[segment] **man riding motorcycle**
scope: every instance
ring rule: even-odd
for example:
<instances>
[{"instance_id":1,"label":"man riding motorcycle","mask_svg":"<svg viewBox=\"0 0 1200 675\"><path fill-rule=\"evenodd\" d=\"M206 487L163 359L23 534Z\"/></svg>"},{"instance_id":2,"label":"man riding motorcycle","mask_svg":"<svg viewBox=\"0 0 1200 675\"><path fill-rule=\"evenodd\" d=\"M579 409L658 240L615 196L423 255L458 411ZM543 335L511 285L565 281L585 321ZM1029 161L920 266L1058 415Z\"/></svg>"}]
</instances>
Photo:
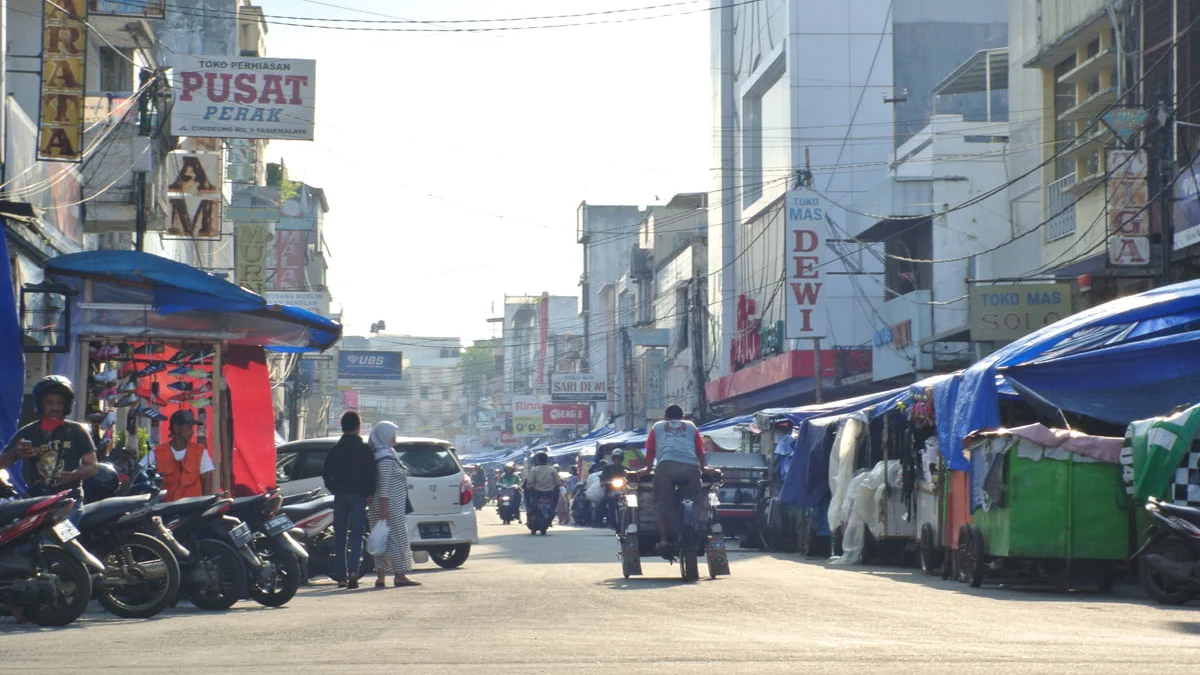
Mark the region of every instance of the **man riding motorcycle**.
<instances>
[{"instance_id":1,"label":"man riding motorcycle","mask_svg":"<svg viewBox=\"0 0 1200 675\"><path fill-rule=\"evenodd\" d=\"M504 467L503 472L498 481L499 487L509 487L514 488L514 495L515 505L519 514L521 503L521 478L516 472L514 463L509 462Z\"/></svg>"},{"instance_id":2,"label":"man riding motorcycle","mask_svg":"<svg viewBox=\"0 0 1200 675\"><path fill-rule=\"evenodd\" d=\"M605 495L603 503L603 514L610 520L609 525L615 528L618 524L617 512L618 506L612 483L613 479L618 478L626 479L628 470L623 463L624 457L623 452L615 449L609 456L609 461L601 472L601 481L605 491Z\"/></svg>"},{"instance_id":3,"label":"man riding motorcycle","mask_svg":"<svg viewBox=\"0 0 1200 675\"><path fill-rule=\"evenodd\" d=\"M561 481L557 471L549 465L549 455L544 451L538 451L533 456L533 466L525 477L523 483L526 495L527 513L532 514L538 499L543 493L552 497L552 514L556 509L559 496L558 487Z\"/></svg>"},{"instance_id":4,"label":"man riding motorcycle","mask_svg":"<svg viewBox=\"0 0 1200 675\"><path fill-rule=\"evenodd\" d=\"M668 526L681 500L697 501L700 497L702 475L705 471L703 442L695 425L683 419L683 409L677 405L671 405L666 408L663 420L654 424L646 440L646 466L638 475L644 475L654 468L653 489L656 496L656 512L659 540L657 545L660 552L669 548L668 537ZM673 493L676 499L664 498Z\"/></svg>"}]
</instances>

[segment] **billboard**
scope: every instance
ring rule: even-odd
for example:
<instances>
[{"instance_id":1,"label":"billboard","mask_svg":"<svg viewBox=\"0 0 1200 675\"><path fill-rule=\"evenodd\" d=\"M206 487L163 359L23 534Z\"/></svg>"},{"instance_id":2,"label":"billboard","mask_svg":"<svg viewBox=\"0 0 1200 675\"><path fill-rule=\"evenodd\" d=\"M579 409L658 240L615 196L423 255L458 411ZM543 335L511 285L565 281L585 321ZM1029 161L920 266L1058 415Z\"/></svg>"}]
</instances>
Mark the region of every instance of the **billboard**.
<instances>
[{"instance_id":1,"label":"billboard","mask_svg":"<svg viewBox=\"0 0 1200 675\"><path fill-rule=\"evenodd\" d=\"M590 406L586 404L574 404L553 403L542 406L542 422L545 427L555 427L570 428L589 425L590 419Z\"/></svg>"},{"instance_id":2,"label":"billboard","mask_svg":"<svg viewBox=\"0 0 1200 675\"><path fill-rule=\"evenodd\" d=\"M997 285L979 284L971 285L969 294L970 340L1006 342L1014 340L1068 316L1072 313L1072 296L1070 284L1064 283L1048 284Z\"/></svg>"},{"instance_id":3,"label":"billboard","mask_svg":"<svg viewBox=\"0 0 1200 675\"><path fill-rule=\"evenodd\" d=\"M513 396L513 410L512 431L518 436L536 436L544 433L543 414L544 403L538 396Z\"/></svg>"},{"instance_id":4,"label":"billboard","mask_svg":"<svg viewBox=\"0 0 1200 675\"><path fill-rule=\"evenodd\" d=\"M87 7L83 0L46 0L43 4L42 62L37 160L79 162L84 155L83 140L87 44Z\"/></svg>"},{"instance_id":5,"label":"billboard","mask_svg":"<svg viewBox=\"0 0 1200 675\"><path fill-rule=\"evenodd\" d=\"M344 387L371 386L399 382L402 378L403 353L398 351L380 351L340 350L338 357L338 375L339 385Z\"/></svg>"},{"instance_id":6,"label":"billboard","mask_svg":"<svg viewBox=\"0 0 1200 675\"><path fill-rule=\"evenodd\" d=\"M1174 189L1174 249L1179 250L1200 242L1200 158L1198 158L1184 170L1177 180Z\"/></svg>"},{"instance_id":7,"label":"billboard","mask_svg":"<svg viewBox=\"0 0 1200 675\"><path fill-rule=\"evenodd\" d=\"M266 223L244 222L235 225L235 282L241 286L256 293L262 293L265 286L267 271L267 249L270 225Z\"/></svg>"},{"instance_id":8,"label":"billboard","mask_svg":"<svg viewBox=\"0 0 1200 675\"><path fill-rule=\"evenodd\" d=\"M1122 267L1150 265L1151 259L1149 197L1147 178L1147 157L1144 151L1109 150L1107 158L1110 175L1107 184L1107 200L1109 265Z\"/></svg>"},{"instance_id":9,"label":"billboard","mask_svg":"<svg viewBox=\"0 0 1200 675\"><path fill-rule=\"evenodd\" d=\"M205 152L173 151L168 155L167 166L171 181L166 188L171 217L166 236L181 238L216 239L221 237L221 224L223 157L221 152Z\"/></svg>"},{"instance_id":10,"label":"billboard","mask_svg":"<svg viewBox=\"0 0 1200 675\"><path fill-rule=\"evenodd\" d=\"M829 205L822 197L809 190L792 190L785 195L785 272L787 287L785 291L785 309L786 339L813 339L826 337L829 330L827 316L822 307L823 301L824 273L830 271L824 267L835 261L827 242L830 237L828 218Z\"/></svg>"},{"instance_id":11,"label":"billboard","mask_svg":"<svg viewBox=\"0 0 1200 675\"><path fill-rule=\"evenodd\" d=\"M134 17L153 19L161 19L165 17L165 10L166 0L87 0L88 9L90 14L111 16Z\"/></svg>"},{"instance_id":12,"label":"billboard","mask_svg":"<svg viewBox=\"0 0 1200 675\"><path fill-rule=\"evenodd\" d=\"M297 140L314 139L315 113L315 60L293 59L176 55L173 59L175 100L171 116L171 134L177 136Z\"/></svg>"},{"instance_id":13,"label":"billboard","mask_svg":"<svg viewBox=\"0 0 1200 675\"><path fill-rule=\"evenodd\" d=\"M552 374L550 392L552 402L606 402L608 395L607 384L607 376L603 374Z\"/></svg>"},{"instance_id":14,"label":"billboard","mask_svg":"<svg viewBox=\"0 0 1200 675\"><path fill-rule=\"evenodd\" d=\"M277 230L275 236L275 249L276 255L275 274L273 289L283 291L300 291L307 288L305 276L305 265L307 241L307 232L298 230Z\"/></svg>"},{"instance_id":15,"label":"billboard","mask_svg":"<svg viewBox=\"0 0 1200 675\"><path fill-rule=\"evenodd\" d=\"M324 293L317 291L267 291L262 294L269 304L289 305L310 311L319 314L325 314L328 310L324 302Z\"/></svg>"}]
</instances>

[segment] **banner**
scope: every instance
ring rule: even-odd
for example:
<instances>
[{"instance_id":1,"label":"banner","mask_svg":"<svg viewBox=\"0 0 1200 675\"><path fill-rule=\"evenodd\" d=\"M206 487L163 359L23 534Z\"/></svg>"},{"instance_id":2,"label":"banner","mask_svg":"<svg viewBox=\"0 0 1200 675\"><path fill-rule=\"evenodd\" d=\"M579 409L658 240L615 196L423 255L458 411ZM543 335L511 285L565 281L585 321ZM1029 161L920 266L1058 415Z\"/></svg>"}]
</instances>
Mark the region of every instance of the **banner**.
<instances>
[{"instance_id":1,"label":"banner","mask_svg":"<svg viewBox=\"0 0 1200 675\"><path fill-rule=\"evenodd\" d=\"M552 374L551 379L551 386L550 390L552 402L603 402L607 400L607 376L603 374L588 374Z\"/></svg>"},{"instance_id":2,"label":"banner","mask_svg":"<svg viewBox=\"0 0 1200 675\"><path fill-rule=\"evenodd\" d=\"M555 427L570 428L589 425L590 419L590 406L586 404L572 404L551 403L542 406L542 422L545 427Z\"/></svg>"},{"instance_id":3,"label":"banner","mask_svg":"<svg viewBox=\"0 0 1200 675\"><path fill-rule=\"evenodd\" d=\"M263 294L267 273L267 247L270 224L247 222L237 224L235 228L235 283L255 293Z\"/></svg>"},{"instance_id":4,"label":"banner","mask_svg":"<svg viewBox=\"0 0 1200 675\"><path fill-rule=\"evenodd\" d=\"M1109 150L1107 159L1110 176L1107 182L1107 207L1109 243L1109 264L1113 266L1147 266L1151 263L1150 236L1149 190L1147 180L1147 160L1145 151L1131 151Z\"/></svg>"},{"instance_id":5,"label":"banner","mask_svg":"<svg viewBox=\"0 0 1200 675\"><path fill-rule=\"evenodd\" d=\"M175 55L173 59L175 101L171 116L171 134L178 136L296 140L314 139L315 113L315 60L260 58L239 58Z\"/></svg>"},{"instance_id":6,"label":"banner","mask_svg":"<svg viewBox=\"0 0 1200 675\"><path fill-rule=\"evenodd\" d=\"M79 162L84 154L83 139L87 43L87 7L82 0L46 0L43 4L42 64L37 160Z\"/></svg>"},{"instance_id":7,"label":"banner","mask_svg":"<svg viewBox=\"0 0 1200 675\"><path fill-rule=\"evenodd\" d=\"M787 281L785 292L786 339L813 339L826 337L829 330L826 313L823 309L822 290L825 285L824 274L830 271L826 266L834 262L829 246L828 203L820 196L810 190L795 190L787 193L785 199L785 273Z\"/></svg>"},{"instance_id":8,"label":"banner","mask_svg":"<svg viewBox=\"0 0 1200 675\"><path fill-rule=\"evenodd\" d=\"M276 262L273 289L283 291L301 291L307 288L305 276L305 251L307 244L307 232L300 230L277 230L275 237Z\"/></svg>"},{"instance_id":9,"label":"banner","mask_svg":"<svg viewBox=\"0 0 1200 675\"><path fill-rule=\"evenodd\" d=\"M536 436L544 433L543 414L544 403L537 396L513 396L513 412L512 429L516 436Z\"/></svg>"},{"instance_id":10,"label":"banner","mask_svg":"<svg viewBox=\"0 0 1200 675\"><path fill-rule=\"evenodd\" d=\"M165 15L165 8L166 0L88 0L88 6L90 14L99 15L148 18L153 19L163 19Z\"/></svg>"},{"instance_id":11,"label":"banner","mask_svg":"<svg viewBox=\"0 0 1200 675\"><path fill-rule=\"evenodd\" d=\"M378 351L340 350L338 357L338 372L339 386L367 386L402 380L403 353L398 351Z\"/></svg>"}]
</instances>

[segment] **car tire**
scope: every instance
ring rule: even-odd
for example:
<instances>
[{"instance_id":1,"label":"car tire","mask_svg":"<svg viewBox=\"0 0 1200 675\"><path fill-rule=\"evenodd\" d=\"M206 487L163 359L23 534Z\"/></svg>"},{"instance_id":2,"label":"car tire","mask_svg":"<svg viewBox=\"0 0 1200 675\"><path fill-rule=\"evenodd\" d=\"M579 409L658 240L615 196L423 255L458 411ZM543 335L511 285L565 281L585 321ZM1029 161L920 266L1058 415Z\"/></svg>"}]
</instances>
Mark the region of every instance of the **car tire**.
<instances>
[{"instance_id":1,"label":"car tire","mask_svg":"<svg viewBox=\"0 0 1200 675\"><path fill-rule=\"evenodd\" d=\"M433 547L429 549L430 557L435 564L445 569L456 569L465 563L469 556L471 549L471 544L458 544L460 545L443 546Z\"/></svg>"}]
</instances>

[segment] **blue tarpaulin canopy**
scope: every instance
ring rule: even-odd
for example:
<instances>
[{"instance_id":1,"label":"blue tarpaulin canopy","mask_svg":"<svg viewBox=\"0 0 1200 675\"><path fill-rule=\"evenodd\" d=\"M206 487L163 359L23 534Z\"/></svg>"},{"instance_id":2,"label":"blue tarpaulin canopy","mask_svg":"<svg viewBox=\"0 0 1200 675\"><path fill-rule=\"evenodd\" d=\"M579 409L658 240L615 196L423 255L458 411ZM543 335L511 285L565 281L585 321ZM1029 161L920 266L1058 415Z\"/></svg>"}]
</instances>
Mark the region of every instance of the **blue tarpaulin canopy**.
<instances>
[{"instance_id":1,"label":"blue tarpaulin canopy","mask_svg":"<svg viewBox=\"0 0 1200 675\"><path fill-rule=\"evenodd\" d=\"M907 392L907 388L899 388L879 393L868 394L853 398L814 404L793 408L776 408L763 410L758 414L770 419L786 419L794 425L798 425L807 419L838 414L844 412L852 412L869 408Z\"/></svg>"},{"instance_id":2,"label":"blue tarpaulin canopy","mask_svg":"<svg viewBox=\"0 0 1200 675\"><path fill-rule=\"evenodd\" d=\"M74 300L80 310L73 315L73 332L85 334L151 338L159 336L227 341L231 343L260 345L279 351L298 352L328 349L341 337L341 325L329 319L297 307L270 304L261 296L211 274L182 263L143 252L106 250L81 252L51 259L46 266L47 275L73 287L77 294Z\"/></svg>"},{"instance_id":3,"label":"blue tarpaulin canopy","mask_svg":"<svg viewBox=\"0 0 1200 675\"><path fill-rule=\"evenodd\" d=\"M1066 363L1075 363L1071 373L1078 376L1080 364L1122 364L1121 370L1102 370L1107 386L1088 403L1086 394L1076 389L1071 405L1091 408L1095 412L1113 416L1113 389L1146 376L1131 371L1148 368L1174 371L1160 376L1173 387L1181 387L1180 382L1170 382L1180 370L1176 363L1162 363L1155 354L1185 355L1188 348L1181 343L1155 342L1173 334L1185 335L1197 329L1200 318L1200 280L1163 287L1103 304L1071 316L1028 335L998 350L970 367L958 378L935 385L935 410L939 420L939 439L951 469L967 470L967 462L961 450L963 440L975 431L1000 427L999 402L1003 380L1001 369L1008 368L1031 388L1035 380L1042 385L1041 395L1055 397L1066 402L1070 385L1063 383L1061 394L1051 394L1045 385L1050 373L1065 374ZM1044 366L1021 371L1013 367L1044 361ZM1076 361L1064 361L1052 372L1049 365L1073 355L1080 355ZM1096 352L1092 358L1082 356L1088 352ZM1125 349L1112 350L1119 345L1128 345ZM949 416L950 425L940 424Z\"/></svg>"}]
</instances>

